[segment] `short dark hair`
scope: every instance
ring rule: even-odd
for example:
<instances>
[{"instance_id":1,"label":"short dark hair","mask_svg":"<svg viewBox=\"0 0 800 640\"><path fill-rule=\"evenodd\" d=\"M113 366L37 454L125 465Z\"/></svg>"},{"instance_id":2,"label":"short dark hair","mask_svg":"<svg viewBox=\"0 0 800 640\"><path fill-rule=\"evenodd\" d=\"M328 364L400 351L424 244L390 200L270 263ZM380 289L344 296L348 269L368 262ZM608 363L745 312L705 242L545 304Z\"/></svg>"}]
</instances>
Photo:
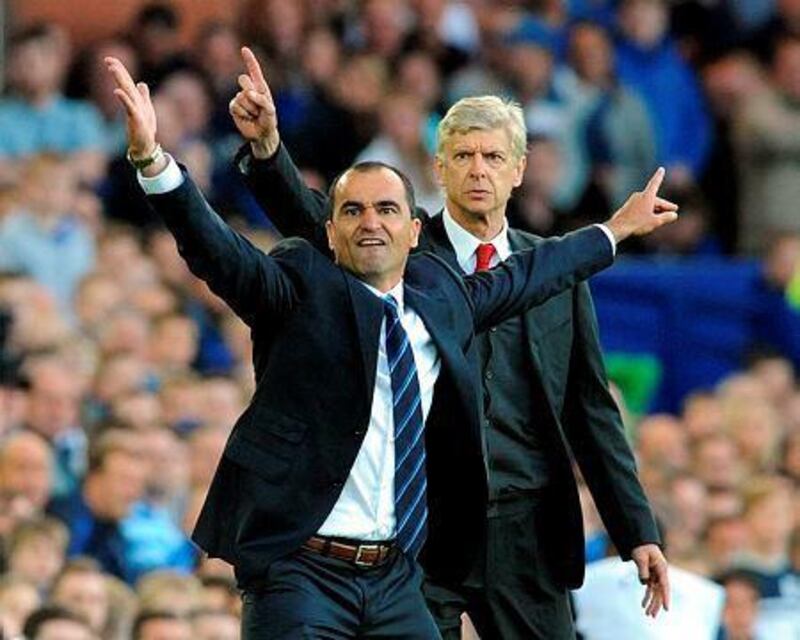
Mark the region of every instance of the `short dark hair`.
<instances>
[{"instance_id":1,"label":"short dark hair","mask_svg":"<svg viewBox=\"0 0 800 640\"><path fill-rule=\"evenodd\" d=\"M365 173L382 169L388 170L396 175L401 181L403 185L407 204L411 213L412 218L418 217L414 189L413 185L408 177L401 171L390 164L379 161L363 161L355 164L338 174L331 183L328 190L328 200L326 206L326 216L329 220L333 217L334 207L335 192L339 184L343 177L350 173Z\"/></svg>"},{"instance_id":2,"label":"short dark hair","mask_svg":"<svg viewBox=\"0 0 800 640\"><path fill-rule=\"evenodd\" d=\"M42 22L38 22L24 28L12 35L9 42L9 46L11 49L33 42L46 40L52 37L52 27L46 23Z\"/></svg>"},{"instance_id":3,"label":"short dark hair","mask_svg":"<svg viewBox=\"0 0 800 640\"><path fill-rule=\"evenodd\" d=\"M170 4L161 2L154 2L144 6L137 15L136 22L139 27L156 26L163 27L172 30L178 29L179 23L179 18L177 12Z\"/></svg>"},{"instance_id":4,"label":"short dark hair","mask_svg":"<svg viewBox=\"0 0 800 640\"><path fill-rule=\"evenodd\" d=\"M64 620L71 621L84 626L88 631L91 628L83 617L63 607L56 605L46 605L34 611L26 620L23 629L23 636L29 640L36 640L37 636L44 626L49 622L59 620Z\"/></svg>"}]
</instances>

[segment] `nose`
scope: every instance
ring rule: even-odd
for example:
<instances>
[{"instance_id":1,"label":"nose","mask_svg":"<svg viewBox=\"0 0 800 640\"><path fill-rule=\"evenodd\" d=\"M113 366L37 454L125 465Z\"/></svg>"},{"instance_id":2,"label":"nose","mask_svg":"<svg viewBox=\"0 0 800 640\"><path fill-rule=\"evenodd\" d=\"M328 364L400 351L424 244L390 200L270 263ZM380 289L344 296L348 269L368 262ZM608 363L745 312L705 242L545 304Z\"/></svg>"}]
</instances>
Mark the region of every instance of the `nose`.
<instances>
[{"instance_id":1,"label":"nose","mask_svg":"<svg viewBox=\"0 0 800 640\"><path fill-rule=\"evenodd\" d=\"M475 153L471 156L470 165L470 175L477 177L483 177L486 172L486 164L482 154L480 153Z\"/></svg>"},{"instance_id":2,"label":"nose","mask_svg":"<svg viewBox=\"0 0 800 640\"><path fill-rule=\"evenodd\" d=\"M366 205L360 217L360 225L363 229L372 230L380 228L380 217L375 206L371 203Z\"/></svg>"}]
</instances>

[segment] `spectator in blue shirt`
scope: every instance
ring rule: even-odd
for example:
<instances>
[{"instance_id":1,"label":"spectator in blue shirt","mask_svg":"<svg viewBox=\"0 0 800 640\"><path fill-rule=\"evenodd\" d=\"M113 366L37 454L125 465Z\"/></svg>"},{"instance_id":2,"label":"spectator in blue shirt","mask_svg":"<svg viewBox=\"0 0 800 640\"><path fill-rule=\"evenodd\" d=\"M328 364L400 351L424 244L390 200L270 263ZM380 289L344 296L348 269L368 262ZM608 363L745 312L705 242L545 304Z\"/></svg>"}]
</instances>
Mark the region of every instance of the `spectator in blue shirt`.
<instances>
[{"instance_id":1,"label":"spectator in blue shirt","mask_svg":"<svg viewBox=\"0 0 800 640\"><path fill-rule=\"evenodd\" d=\"M662 0L623 0L619 15L620 36L616 54L618 77L623 84L639 92L649 112L656 133L657 162L665 166L673 184L697 180L705 164L710 150L711 132L709 116L694 72L682 58L668 32L669 26L668 8Z\"/></svg>"},{"instance_id":2,"label":"spectator in blue shirt","mask_svg":"<svg viewBox=\"0 0 800 640\"><path fill-rule=\"evenodd\" d=\"M0 177L13 180L20 167L15 161L43 152L72 153L72 165L77 168L80 177L89 182L95 182L105 169L105 161L101 118L95 108L86 102L67 99L61 93L68 59L66 36L54 26L39 25L27 29L12 37L7 70L7 75L12 94L0 102Z\"/></svg>"}]
</instances>

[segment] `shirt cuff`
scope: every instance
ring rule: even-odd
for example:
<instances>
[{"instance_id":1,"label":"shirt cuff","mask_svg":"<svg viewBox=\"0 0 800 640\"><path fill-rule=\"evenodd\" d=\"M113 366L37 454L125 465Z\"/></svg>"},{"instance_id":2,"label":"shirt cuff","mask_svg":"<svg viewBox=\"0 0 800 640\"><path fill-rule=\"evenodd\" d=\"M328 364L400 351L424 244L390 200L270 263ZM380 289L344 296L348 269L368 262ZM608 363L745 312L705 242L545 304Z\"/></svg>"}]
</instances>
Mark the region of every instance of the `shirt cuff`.
<instances>
[{"instance_id":1,"label":"shirt cuff","mask_svg":"<svg viewBox=\"0 0 800 640\"><path fill-rule=\"evenodd\" d=\"M593 225L601 229L608 239L611 244L612 253L615 257L616 253L617 245L614 235L610 229L604 224L597 224Z\"/></svg>"},{"instance_id":2,"label":"shirt cuff","mask_svg":"<svg viewBox=\"0 0 800 640\"><path fill-rule=\"evenodd\" d=\"M152 195L162 194L176 189L182 185L184 181L183 175L177 163L169 154L165 154L167 158L168 162L165 168L157 175L150 177L143 176L141 171L137 171L137 179L145 194Z\"/></svg>"}]
</instances>

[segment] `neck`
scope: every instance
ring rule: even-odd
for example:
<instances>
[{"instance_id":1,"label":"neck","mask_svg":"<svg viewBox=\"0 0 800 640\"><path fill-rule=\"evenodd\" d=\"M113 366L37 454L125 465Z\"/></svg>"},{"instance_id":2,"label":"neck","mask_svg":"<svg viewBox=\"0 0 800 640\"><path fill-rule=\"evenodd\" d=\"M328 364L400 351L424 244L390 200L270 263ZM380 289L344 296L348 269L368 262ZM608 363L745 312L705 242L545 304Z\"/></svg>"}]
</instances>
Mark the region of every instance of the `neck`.
<instances>
[{"instance_id":1,"label":"neck","mask_svg":"<svg viewBox=\"0 0 800 640\"><path fill-rule=\"evenodd\" d=\"M447 209L454 221L460 226L477 238L485 242L493 240L502 230L505 223L505 207L483 214L468 213L456 207L452 202L447 201Z\"/></svg>"},{"instance_id":2,"label":"neck","mask_svg":"<svg viewBox=\"0 0 800 640\"><path fill-rule=\"evenodd\" d=\"M113 518L108 517L102 497L102 492L91 477L85 481L83 493L83 499L94 515L102 519L112 520Z\"/></svg>"},{"instance_id":3,"label":"neck","mask_svg":"<svg viewBox=\"0 0 800 640\"><path fill-rule=\"evenodd\" d=\"M32 106L38 109L46 107L55 97L57 93L47 90L36 91L21 93L22 98Z\"/></svg>"},{"instance_id":4,"label":"neck","mask_svg":"<svg viewBox=\"0 0 800 640\"><path fill-rule=\"evenodd\" d=\"M359 277L363 282L384 294L386 294L397 286L401 280L401 278L392 279L386 278Z\"/></svg>"}]
</instances>

